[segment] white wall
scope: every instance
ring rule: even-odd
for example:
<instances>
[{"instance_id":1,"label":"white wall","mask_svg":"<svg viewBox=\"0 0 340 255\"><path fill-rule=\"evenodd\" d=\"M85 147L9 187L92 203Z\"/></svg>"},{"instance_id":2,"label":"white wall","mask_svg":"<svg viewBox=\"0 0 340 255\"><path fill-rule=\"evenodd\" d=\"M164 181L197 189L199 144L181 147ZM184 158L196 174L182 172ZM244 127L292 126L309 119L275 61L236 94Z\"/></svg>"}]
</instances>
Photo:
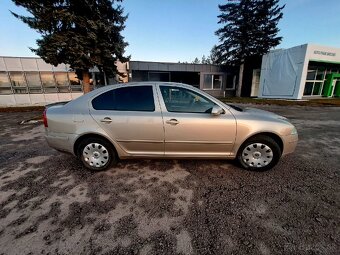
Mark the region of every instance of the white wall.
<instances>
[{"instance_id":1,"label":"white wall","mask_svg":"<svg viewBox=\"0 0 340 255\"><path fill-rule=\"evenodd\" d=\"M307 44L299 46L288 49L285 49L272 51L267 54L263 56L262 61L260 83L259 92L258 97L263 98L276 98L299 99L300 83L301 78L303 74L306 52L307 48Z\"/></svg>"}]
</instances>

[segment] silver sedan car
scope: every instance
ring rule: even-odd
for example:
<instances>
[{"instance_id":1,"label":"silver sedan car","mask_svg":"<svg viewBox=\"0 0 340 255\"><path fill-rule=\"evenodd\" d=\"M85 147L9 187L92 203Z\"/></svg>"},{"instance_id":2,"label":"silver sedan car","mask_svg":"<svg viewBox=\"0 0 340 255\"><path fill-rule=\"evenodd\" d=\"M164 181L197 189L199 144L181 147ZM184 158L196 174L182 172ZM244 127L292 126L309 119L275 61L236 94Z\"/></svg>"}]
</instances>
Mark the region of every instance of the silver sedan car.
<instances>
[{"instance_id":1,"label":"silver sedan car","mask_svg":"<svg viewBox=\"0 0 340 255\"><path fill-rule=\"evenodd\" d=\"M131 83L107 86L93 91L65 104L57 104L46 108L44 115L44 121L47 143L55 149L73 154L80 159L87 168L94 170L103 170L115 164L119 159L134 158L174 158L237 159L244 168L252 170L267 170L276 165L281 156L294 152L298 139L297 130L286 118L269 112L251 108L242 108L226 104L206 93L189 85L175 83L157 82L144 82L140 83Z\"/></svg>"}]
</instances>

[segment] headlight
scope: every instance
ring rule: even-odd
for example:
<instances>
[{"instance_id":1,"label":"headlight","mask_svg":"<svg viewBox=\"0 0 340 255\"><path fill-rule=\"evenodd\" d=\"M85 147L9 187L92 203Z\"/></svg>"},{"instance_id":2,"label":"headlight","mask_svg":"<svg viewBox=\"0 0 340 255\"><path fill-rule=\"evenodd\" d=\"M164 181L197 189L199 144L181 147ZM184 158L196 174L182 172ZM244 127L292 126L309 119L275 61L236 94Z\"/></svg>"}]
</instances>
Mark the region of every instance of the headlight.
<instances>
[{"instance_id":1,"label":"headlight","mask_svg":"<svg viewBox=\"0 0 340 255\"><path fill-rule=\"evenodd\" d=\"M278 116L278 119L286 121L288 121L288 119L287 118L282 116Z\"/></svg>"},{"instance_id":2,"label":"headlight","mask_svg":"<svg viewBox=\"0 0 340 255\"><path fill-rule=\"evenodd\" d=\"M296 135L297 134L297 130L294 126L291 131L291 135Z\"/></svg>"}]
</instances>

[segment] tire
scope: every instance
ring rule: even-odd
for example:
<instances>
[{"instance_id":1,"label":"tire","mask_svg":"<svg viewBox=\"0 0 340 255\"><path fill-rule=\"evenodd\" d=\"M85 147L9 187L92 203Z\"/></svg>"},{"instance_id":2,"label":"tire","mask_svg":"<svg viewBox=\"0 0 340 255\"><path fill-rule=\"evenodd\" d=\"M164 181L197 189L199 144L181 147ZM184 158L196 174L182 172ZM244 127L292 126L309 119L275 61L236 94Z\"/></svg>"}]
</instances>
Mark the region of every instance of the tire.
<instances>
[{"instance_id":1,"label":"tire","mask_svg":"<svg viewBox=\"0 0 340 255\"><path fill-rule=\"evenodd\" d=\"M240 148L237 155L237 159L243 168L254 171L265 171L270 169L274 167L278 162L280 158L282 153L280 148L278 144L275 140L270 137L262 135L257 136L253 137L244 142Z\"/></svg>"},{"instance_id":2,"label":"tire","mask_svg":"<svg viewBox=\"0 0 340 255\"><path fill-rule=\"evenodd\" d=\"M85 167L91 170L97 171L101 171L107 169L113 165L117 164L118 158L116 152L112 144L104 139L95 137L96 138L86 138L82 141L80 143L78 147L78 156L82 162Z\"/></svg>"}]
</instances>

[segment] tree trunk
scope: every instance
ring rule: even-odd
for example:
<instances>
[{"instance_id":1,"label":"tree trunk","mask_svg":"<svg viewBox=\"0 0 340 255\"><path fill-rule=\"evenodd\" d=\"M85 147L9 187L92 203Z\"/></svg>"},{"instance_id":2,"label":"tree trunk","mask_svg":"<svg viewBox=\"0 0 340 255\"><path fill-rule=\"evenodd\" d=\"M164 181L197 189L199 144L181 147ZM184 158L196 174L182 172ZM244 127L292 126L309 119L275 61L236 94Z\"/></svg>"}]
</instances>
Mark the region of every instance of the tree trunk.
<instances>
[{"instance_id":1,"label":"tree trunk","mask_svg":"<svg viewBox=\"0 0 340 255\"><path fill-rule=\"evenodd\" d=\"M88 71L87 70L83 70L82 74L83 78L82 76L83 80L82 78L83 86L83 90L84 94L85 94L91 91L90 86L90 76Z\"/></svg>"},{"instance_id":2,"label":"tree trunk","mask_svg":"<svg viewBox=\"0 0 340 255\"><path fill-rule=\"evenodd\" d=\"M243 80L244 64L243 60L240 66L239 73L239 80L236 92L236 96L239 97L241 97L242 86Z\"/></svg>"}]
</instances>

